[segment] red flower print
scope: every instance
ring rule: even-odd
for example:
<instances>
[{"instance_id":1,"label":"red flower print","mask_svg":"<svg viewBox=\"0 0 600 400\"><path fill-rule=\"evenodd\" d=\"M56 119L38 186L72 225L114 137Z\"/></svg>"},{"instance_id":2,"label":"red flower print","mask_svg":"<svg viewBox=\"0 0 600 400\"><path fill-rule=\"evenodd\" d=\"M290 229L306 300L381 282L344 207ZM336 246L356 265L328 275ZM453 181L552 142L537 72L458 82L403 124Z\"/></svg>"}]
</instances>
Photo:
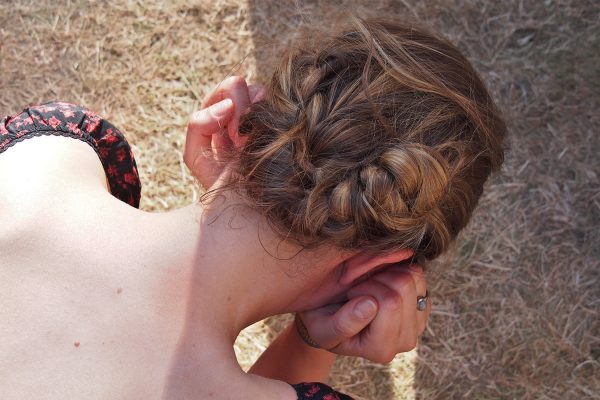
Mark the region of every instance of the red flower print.
<instances>
[{"instance_id":1,"label":"red flower print","mask_svg":"<svg viewBox=\"0 0 600 400\"><path fill-rule=\"evenodd\" d=\"M66 124L68 129L69 130L74 133L79 134L81 134L81 131L76 123L70 122L69 122Z\"/></svg>"},{"instance_id":2,"label":"red flower print","mask_svg":"<svg viewBox=\"0 0 600 400\"><path fill-rule=\"evenodd\" d=\"M62 111L61 111L64 117L66 118L70 118L74 116L75 115L73 111L69 110L64 110Z\"/></svg>"},{"instance_id":3,"label":"red flower print","mask_svg":"<svg viewBox=\"0 0 600 400\"><path fill-rule=\"evenodd\" d=\"M125 182L129 184L133 184L137 183L137 178L134 174L130 173L125 173L123 176Z\"/></svg>"},{"instance_id":4,"label":"red flower print","mask_svg":"<svg viewBox=\"0 0 600 400\"><path fill-rule=\"evenodd\" d=\"M314 385L313 384L307 394L307 397L311 397L315 394L320 390L318 386Z\"/></svg>"},{"instance_id":5,"label":"red flower print","mask_svg":"<svg viewBox=\"0 0 600 400\"><path fill-rule=\"evenodd\" d=\"M96 118L97 116L96 114L89 110L85 110L84 113L87 116L91 118Z\"/></svg>"},{"instance_id":6,"label":"red flower print","mask_svg":"<svg viewBox=\"0 0 600 400\"><path fill-rule=\"evenodd\" d=\"M57 127L61 122L60 120L53 115L49 120L48 123L49 121L50 127L51 125L53 129L56 129Z\"/></svg>"},{"instance_id":7,"label":"red flower print","mask_svg":"<svg viewBox=\"0 0 600 400\"><path fill-rule=\"evenodd\" d=\"M130 147L124 137L115 127L92 112L80 106L64 103L53 102L37 106L31 106L15 116L11 117L0 117L0 152L16 142L28 137L43 134L50 134L71 137L78 137L93 146L99 156L106 174L111 193L121 200L135 207L139 206L141 188L138 174Z\"/></svg>"},{"instance_id":8,"label":"red flower print","mask_svg":"<svg viewBox=\"0 0 600 400\"><path fill-rule=\"evenodd\" d=\"M95 131L95 130L98 126L100 122L100 120L96 119L90 119L85 129L87 131L85 132L91 133Z\"/></svg>"},{"instance_id":9,"label":"red flower print","mask_svg":"<svg viewBox=\"0 0 600 400\"><path fill-rule=\"evenodd\" d=\"M335 391L330 387L325 384L319 383L314 383L304 383L292 385L295 389L298 395L299 399L309 398L315 400L340 400L344 399L351 400L353 399L351 397Z\"/></svg>"},{"instance_id":10,"label":"red flower print","mask_svg":"<svg viewBox=\"0 0 600 400\"><path fill-rule=\"evenodd\" d=\"M118 150L116 154L116 157L119 162L122 162L125 158L126 155L125 150L121 148L121 149Z\"/></svg>"},{"instance_id":11,"label":"red flower print","mask_svg":"<svg viewBox=\"0 0 600 400\"><path fill-rule=\"evenodd\" d=\"M106 171L109 176L115 176L118 174L118 170L115 165L111 165L113 164L109 165Z\"/></svg>"},{"instance_id":12,"label":"red flower print","mask_svg":"<svg viewBox=\"0 0 600 400\"><path fill-rule=\"evenodd\" d=\"M105 136L104 140L107 144L111 144L116 142L119 141L118 137L112 135L108 135L106 136Z\"/></svg>"}]
</instances>

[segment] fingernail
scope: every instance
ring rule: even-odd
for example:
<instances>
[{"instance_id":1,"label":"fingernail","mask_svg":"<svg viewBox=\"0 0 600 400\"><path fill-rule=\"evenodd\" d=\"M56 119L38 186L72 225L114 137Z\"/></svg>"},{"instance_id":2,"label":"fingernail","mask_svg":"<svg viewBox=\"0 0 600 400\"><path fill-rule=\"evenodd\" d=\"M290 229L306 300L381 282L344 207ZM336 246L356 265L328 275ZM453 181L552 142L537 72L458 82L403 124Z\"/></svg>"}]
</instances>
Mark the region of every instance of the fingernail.
<instances>
[{"instance_id":1,"label":"fingernail","mask_svg":"<svg viewBox=\"0 0 600 400\"><path fill-rule=\"evenodd\" d=\"M354 312L357 317L364 319L370 318L376 313L377 309L377 304L372 299L368 299L360 302L354 307Z\"/></svg>"},{"instance_id":2,"label":"fingernail","mask_svg":"<svg viewBox=\"0 0 600 400\"><path fill-rule=\"evenodd\" d=\"M224 115L228 112L232 105L232 100L230 99L225 99L221 101L210 106L209 109L210 113L216 117L220 117Z\"/></svg>"},{"instance_id":3,"label":"fingernail","mask_svg":"<svg viewBox=\"0 0 600 400\"><path fill-rule=\"evenodd\" d=\"M251 102L254 102L254 100L256 96L259 91L259 89L258 87L254 85L250 85L249 87L248 85L248 92Z\"/></svg>"}]
</instances>

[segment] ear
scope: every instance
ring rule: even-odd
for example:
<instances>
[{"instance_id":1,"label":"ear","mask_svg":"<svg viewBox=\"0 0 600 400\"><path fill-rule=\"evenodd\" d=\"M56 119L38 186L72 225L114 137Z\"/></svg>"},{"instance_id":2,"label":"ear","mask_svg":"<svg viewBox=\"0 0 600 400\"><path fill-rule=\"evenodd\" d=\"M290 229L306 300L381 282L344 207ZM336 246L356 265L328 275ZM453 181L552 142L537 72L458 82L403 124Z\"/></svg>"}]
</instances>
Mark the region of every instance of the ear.
<instances>
[{"instance_id":1,"label":"ear","mask_svg":"<svg viewBox=\"0 0 600 400\"><path fill-rule=\"evenodd\" d=\"M402 249L392 253L380 254L374 254L365 252L361 252L353 255L344 262L344 268L339 282L343 285L350 285L356 280L362 276L376 269L381 265L398 263L408 259L413 256L414 253L412 249Z\"/></svg>"}]
</instances>

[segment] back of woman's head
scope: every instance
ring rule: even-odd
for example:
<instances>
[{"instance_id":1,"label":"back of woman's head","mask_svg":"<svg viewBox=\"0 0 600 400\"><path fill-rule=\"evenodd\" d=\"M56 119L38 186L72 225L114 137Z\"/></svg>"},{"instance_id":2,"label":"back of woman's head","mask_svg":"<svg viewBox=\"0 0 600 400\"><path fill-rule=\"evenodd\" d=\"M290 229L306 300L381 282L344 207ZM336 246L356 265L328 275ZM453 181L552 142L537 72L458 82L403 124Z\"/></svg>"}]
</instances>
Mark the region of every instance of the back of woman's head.
<instances>
[{"instance_id":1,"label":"back of woman's head","mask_svg":"<svg viewBox=\"0 0 600 400\"><path fill-rule=\"evenodd\" d=\"M467 223L480 196L486 179L503 161L502 141L505 134L505 126L480 77L460 52L450 43L422 30L384 21L355 19L350 28L317 42L313 39L293 48L285 54L268 85L266 99L253 105L241 124L240 133L250 135L236 166L234 182L250 202L285 238L292 238L307 246L326 243L342 248L381 251L412 248L416 254L431 259L443 252L450 242Z\"/></svg>"}]
</instances>

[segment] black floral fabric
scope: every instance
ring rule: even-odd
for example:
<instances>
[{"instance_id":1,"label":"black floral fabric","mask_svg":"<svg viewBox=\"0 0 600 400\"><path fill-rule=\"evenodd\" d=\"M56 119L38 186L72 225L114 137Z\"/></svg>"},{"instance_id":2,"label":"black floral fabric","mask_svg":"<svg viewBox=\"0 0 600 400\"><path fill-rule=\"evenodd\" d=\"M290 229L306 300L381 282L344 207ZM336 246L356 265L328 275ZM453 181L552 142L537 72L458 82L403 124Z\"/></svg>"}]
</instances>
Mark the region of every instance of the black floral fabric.
<instances>
[{"instance_id":1,"label":"black floral fabric","mask_svg":"<svg viewBox=\"0 0 600 400\"><path fill-rule=\"evenodd\" d=\"M334 390L329 386L325 384L321 383L301 383L292 385L296 391L298 396L299 400L307 399L316 400L354 400L349 396L341 393Z\"/></svg>"},{"instance_id":2,"label":"black floral fabric","mask_svg":"<svg viewBox=\"0 0 600 400\"><path fill-rule=\"evenodd\" d=\"M87 143L96 151L104 168L111 193L119 199L138 209L141 195L141 185L134 157L130 146L121 132L110 123L84 107L62 102L51 102L40 105L28 107L17 115L0 118L0 153L19 142L29 138L45 135L53 135L70 137L81 140Z\"/></svg>"}]
</instances>

